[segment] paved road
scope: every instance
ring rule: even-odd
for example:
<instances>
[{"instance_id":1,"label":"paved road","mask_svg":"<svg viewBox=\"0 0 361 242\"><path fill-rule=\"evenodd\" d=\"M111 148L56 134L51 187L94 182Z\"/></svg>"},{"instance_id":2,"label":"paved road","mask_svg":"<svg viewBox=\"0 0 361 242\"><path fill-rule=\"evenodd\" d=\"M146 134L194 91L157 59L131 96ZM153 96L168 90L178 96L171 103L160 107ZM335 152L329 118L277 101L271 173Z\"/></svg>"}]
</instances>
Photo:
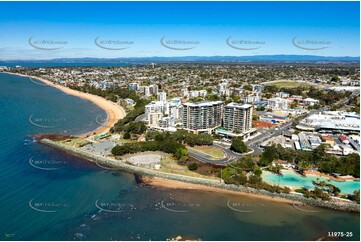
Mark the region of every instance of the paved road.
<instances>
[{"instance_id":1,"label":"paved road","mask_svg":"<svg viewBox=\"0 0 361 242\"><path fill-rule=\"evenodd\" d=\"M239 159L245 155L237 153L236 153L230 150L230 146L224 145L222 145L218 143L219 144L214 144L215 147L217 147L221 148L226 155L226 158L216 160L212 157L208 155L194 151L195 150L188 149L189 156L194 158L202 162L212 164L221 165L225 165L228 163L230 163Z\"/></svg>"},{"instance_id":2,"label":"paved road","mask_svg":"<svg viewBox=\"0 0 361 242\"><path fill-rule=\"evenodd\" d=\"M229 161L229 157L228 156L225 158L218 160L214 160L211 156L194 151L195 150L188 149L189 156L198 160L205 163L216 164L222 165L227 163Z\"/></svg>"}]
</instances>

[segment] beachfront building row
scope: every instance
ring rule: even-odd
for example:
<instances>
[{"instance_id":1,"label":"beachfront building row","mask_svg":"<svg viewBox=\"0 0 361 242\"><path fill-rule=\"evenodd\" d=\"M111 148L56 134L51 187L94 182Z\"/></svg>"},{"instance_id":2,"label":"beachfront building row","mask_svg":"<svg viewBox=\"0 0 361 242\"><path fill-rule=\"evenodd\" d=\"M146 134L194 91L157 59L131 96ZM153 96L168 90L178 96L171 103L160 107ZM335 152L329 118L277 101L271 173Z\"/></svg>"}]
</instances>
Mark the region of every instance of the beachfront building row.
<instances>
[{"instance_id":1,"label":"beachfront building row","mask_svg":"<svg viewBox=\"0 0 361 242\"><path fill-rule=\"evenodd\" d=\"M145 106L145 120L148 126L152 127L171 128L182 128L188 131L196 134L201 133L206 133L219 132L223 133L227 132L227 136L233 132L237 133L237 135L251 130L252 126L252 118L253 106L248 104L244 104L230 103L226 105L221 101L212 101L190 102L182 103L182 98L175 98L165 101L153 101ZM216 130L222 127L223 129Z\"/></svg>"},{"instance_id":2,"label":"beachfront building row","mask_svg":"<svg viewBox=\"0 0 361 242\"><path fill-rule=\"evenodd\" d=\"M212 101L214 102L207 101L203 101L194 103L188 102L183 104L183 128L194 133L211 133L215 128L220 127L222 123L223 109L223 101Z\"/></svg>"},{"instance_id":3,"label":"beachfront building row","mask_svg":"<svg viewBox=\"0 0 361 242\"><path fill-rule=\"evenodd\" d=\"M184 129L194 133L211 133L216 130L218 132L217 128L223 127L226 131L228 133L235 131L238 133L242 133L247 131L252 128L252 115L253 109L252 105L244 104L231 103L225 106L222 101L202 101L204 102L191 103L187 103L183 104L183 127Z\"/></svg>"},{"instance_id":4,"label":"beachfront building row","mask_svg":"<svg viewBox=\"0 0 361 242\"><path fill-rule=\"evenodd\" d=\"M159 89L158 85L154 84L147 86L141 86L137 83L129 83L128 86L128 90L133 91L138 91L144 95L145 96L158 95Z\"/></svg>"},{"instance_id":5,"label":"beachfront building row","mask_svg":"<svg viewBox=\"0 0 361 242\"><path fill-rule=\"evenodd\" d=\"M176 124L178 120L180 123L181 121L181 98L174 98L169 100L165 100L167 96L160 93L159 92L158 99L160 101L153 101L149 103L149 104L145 106L145 119L146 123L150 126L158 126L159 124L159 120L160 120L165 117L171 117L174 119L172 123Z\"/></svg>"}]
</instances>

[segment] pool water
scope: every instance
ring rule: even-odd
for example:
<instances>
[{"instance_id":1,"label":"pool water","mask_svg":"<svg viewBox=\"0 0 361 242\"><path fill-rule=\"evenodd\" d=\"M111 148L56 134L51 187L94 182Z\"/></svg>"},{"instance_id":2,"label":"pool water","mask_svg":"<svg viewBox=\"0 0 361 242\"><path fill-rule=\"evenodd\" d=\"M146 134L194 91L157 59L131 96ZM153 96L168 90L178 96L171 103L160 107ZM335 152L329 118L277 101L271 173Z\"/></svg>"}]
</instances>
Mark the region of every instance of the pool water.
<instances>
[{"instance_id":1,"label":"pool water","mask_svg":"<svg viewBox=\"0 0 361 242\"><path fill-rule=\"evenodd\" d=\"M316 186L312 184L312 181L316 181L317 177L321 181L325 181L339 188L340 188L342 194L352 194L356 190L360 189L360 181L349 181L341 182L330 180L326 178L315 175L307 175L305 178L296 173L292 171L282 170L283 176L278 176L271 172L267 171L263 171L262 176L263 180L268 183L276 185L285 186L289 186L293 188L297 188L308 187L314 188Z\"/></svg>"}]
</instances>

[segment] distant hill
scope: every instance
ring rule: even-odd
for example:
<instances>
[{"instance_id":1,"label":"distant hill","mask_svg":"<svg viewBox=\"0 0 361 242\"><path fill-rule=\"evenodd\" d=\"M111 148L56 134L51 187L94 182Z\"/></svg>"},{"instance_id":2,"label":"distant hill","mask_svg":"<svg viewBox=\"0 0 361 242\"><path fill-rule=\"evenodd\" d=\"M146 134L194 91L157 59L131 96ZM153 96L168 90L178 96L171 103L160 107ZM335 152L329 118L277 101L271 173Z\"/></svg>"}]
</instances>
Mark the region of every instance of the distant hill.
<instances>
[{"instance_id":1,"label":"distant hill","mask_svg":"<svg viewBox=\"0 0 361 242\"><path fill-rule=\"evenodd\" d=\"M83 58L59 58L48 60L6 60L0 61L0 62L46 62L69 63L97 63L102 62L117 63L121 62L138 64L155 62L154 63L202 63L316 63L330 63L351 62L360 63L360 57L354 57L344 56L340 57L332 56L300 55L256 55L254 56L195 56L173 57L151 57L107 58L93 58L89 57Z\"/></svg>"}]
</instances>

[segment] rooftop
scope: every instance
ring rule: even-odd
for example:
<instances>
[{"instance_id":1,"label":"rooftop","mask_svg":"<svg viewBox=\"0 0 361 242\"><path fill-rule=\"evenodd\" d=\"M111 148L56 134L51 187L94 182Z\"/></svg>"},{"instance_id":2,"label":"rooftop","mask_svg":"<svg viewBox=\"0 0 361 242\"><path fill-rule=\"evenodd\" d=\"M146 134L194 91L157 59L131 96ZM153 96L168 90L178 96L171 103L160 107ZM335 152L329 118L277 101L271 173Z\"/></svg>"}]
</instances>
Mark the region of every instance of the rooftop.
<instances>
[{"instance_id":1,"label":"rooftop","mask_svg":"<svg viewBox=\"0 0 361 242\"><path fill-rule=\"evenodd\" d=\"M188 102L183 104L183 105L190 106L210 106L214 105L223 104L223 101L201 101L199 102Z\"/></svg>"},{"instance_id":2,"label":"rooftop","mask_svg":"<svg viewBox=\"0 0 361 242\"><path fill-rule=\"evenodd\" d=\"M233 103L229 103L229 104L225 106L228 107L232 107L244 109L247 109L252 107L252 105L248 104L242 104L231 102Z\"/></svg>"}]
</instances>

